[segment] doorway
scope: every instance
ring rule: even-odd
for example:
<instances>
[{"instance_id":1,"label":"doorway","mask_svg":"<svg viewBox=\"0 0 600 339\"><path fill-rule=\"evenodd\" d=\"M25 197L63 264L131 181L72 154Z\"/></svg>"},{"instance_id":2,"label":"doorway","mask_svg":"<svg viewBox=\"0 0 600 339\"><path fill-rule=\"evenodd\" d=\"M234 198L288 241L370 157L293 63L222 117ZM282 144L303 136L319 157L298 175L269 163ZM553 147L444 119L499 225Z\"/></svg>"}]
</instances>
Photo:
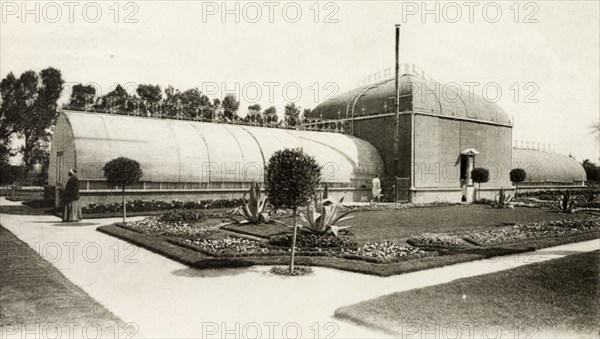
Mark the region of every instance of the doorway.
<instances>
[{"instance_id":1,"label":"doorway","mask_svg":"<svg viewBox=\"0 0 600 339\"><path fill-rule=\"evenodd\" d=\"M461 202L472 202L474 194L474 187L473 182L471 176L471 172L474 166L474 154L470 153L464 153L460 155L460 183L462 191Z\"/></svg>"}]
</instances>

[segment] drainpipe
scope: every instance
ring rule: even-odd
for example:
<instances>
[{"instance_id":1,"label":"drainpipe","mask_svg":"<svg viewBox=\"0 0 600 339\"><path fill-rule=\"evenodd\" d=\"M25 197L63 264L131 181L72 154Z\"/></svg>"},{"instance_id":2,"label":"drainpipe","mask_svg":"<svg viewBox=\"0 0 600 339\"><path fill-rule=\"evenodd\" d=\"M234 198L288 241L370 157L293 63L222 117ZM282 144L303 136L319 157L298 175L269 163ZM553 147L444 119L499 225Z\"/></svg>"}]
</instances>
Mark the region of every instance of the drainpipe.
<instances>
[{"instance_id":1,"label":"drainpipe","mask_svg":"<svg viewBox=\"0 0 600 339\"><path fill-rule=\"evenodd\" d=\"M399 51L400 43L400 24L396 24L395 27L395 89L396 93L395 98L395 118L394 141L394 172L393 170L394 177L395 197L395 201L398 201L398 180L397 180L399 172L399 104L400 95L399 82L399 57L400 49Z\"/></svg>"}]
</instances>

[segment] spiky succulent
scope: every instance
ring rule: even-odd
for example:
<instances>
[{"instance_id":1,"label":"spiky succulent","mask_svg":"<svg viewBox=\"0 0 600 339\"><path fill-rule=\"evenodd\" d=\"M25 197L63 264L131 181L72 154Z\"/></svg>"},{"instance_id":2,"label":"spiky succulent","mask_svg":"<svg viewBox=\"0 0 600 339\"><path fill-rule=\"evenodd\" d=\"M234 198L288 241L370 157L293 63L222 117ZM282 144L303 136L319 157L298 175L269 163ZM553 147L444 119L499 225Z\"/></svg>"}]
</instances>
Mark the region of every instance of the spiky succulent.
<instances>
[{"instance_id":1,"label":"spiky succulent","mask_svg":"<svg viewBox=\"0 0 600 339\"><path fill-rule=\"evenodd\" d=\"M237 208L236 211L240 215L245 219L240 221L234 218L238 223L251 223L258 224L265 223L269 222L270 218L270 214L265 212L268 203L268 199L261 200L261 194L260 189L257 183L252 182L249 191L244 193L243 198L243 205Z\"/></svg>"},{"instance_id":2,"label":"spiky succulent","mask_svg":"<svg viewBox=\"0 0 600 339\"><path fill-rule=\"evenodd\" d=\"M306 214L300 213L300 218L308 225L299 225L299 229L306 232L322 235L327 234L331 234L338 236L340 231L350 228L352 226L337 226L336 223L354 218L354 216L346 217L351 211L343 213L339 213L339 210L343 201L343 197L337 202L329 198L318 201L315 199L314 204L314 208L310 206L307 207Z\"/></svg>"}]
</instances>

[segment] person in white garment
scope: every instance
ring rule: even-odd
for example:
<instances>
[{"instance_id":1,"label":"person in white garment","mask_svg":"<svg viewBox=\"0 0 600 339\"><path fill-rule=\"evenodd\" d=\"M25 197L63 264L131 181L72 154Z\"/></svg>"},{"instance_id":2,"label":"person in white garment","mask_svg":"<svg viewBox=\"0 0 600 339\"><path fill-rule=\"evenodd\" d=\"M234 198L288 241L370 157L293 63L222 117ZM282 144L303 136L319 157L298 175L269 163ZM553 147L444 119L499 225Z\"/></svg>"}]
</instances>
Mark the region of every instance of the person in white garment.
<instances>
[{"instance_id":1,"label":"person in white garment","mask_svg":"<svg viewBox=\"0 0 600 339\"><path fill-rule=\"evenodd\" d=\"M372 179L372 198L371 202L373 202L375 199L378 203L380 201L381 197L381 185L379 177L379 174L377 174L375 178Z\"/></svg>"}]
</instances>

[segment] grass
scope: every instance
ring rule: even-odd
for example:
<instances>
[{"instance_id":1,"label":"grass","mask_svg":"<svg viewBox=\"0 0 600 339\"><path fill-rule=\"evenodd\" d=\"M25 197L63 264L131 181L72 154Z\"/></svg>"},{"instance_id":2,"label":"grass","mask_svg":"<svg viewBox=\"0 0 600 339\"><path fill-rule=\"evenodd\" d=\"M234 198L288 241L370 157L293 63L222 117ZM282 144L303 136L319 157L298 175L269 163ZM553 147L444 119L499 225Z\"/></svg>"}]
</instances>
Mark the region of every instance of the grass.
<instances>
[{"instance_id":1,"label":"grass","mask_svg":"<svg viewBox=\"0 0 600 339\"><path fill-rule=\"evenodd\" d=\"M51 336L53 326L61 327L64 335L68 329L69 323L75 323L73 335L80 338L82 327L89 326L99 327L106 333L113 333L117 325L121 330L125 324L114 315L63 276L60 272L28 246L0 225L0 333L20 335L23 328L31 329L38 325L42 328L49 326ZM35 335L39 336L46 335L42 332Z\"/></svg>"},{"instance_id":2,"label":"grass","mask_svg":"<svg viewBox=\"0 0 600 339\"><path fill-rule=\"evenodd\" d=\"M372 263L366 261L324 256L297 256L296 265L325 267L366 274L381 276L388 276L444 266L453 264L530 251L534 249L599 238L600 234L590 233L571 236L547 238L523 241L499 247L478 248L470 249L455 249L439 250L440 256L428 256L391 263ZM289 255L276 256L215 257L198 251L194 248L160 235L143 234L128 227L122 227L117 224L102 226L96 229L101 232L124 240L128 242L189 266L200 269L217 268L247 267L257 265L284 265L289 263ZM211 239L216 235L210 235Z\"/></svg>"},{"instance_id":3,"label":"grass","mask_svg":"<svg viewBox=\"0 0 600 339\"><path fill-rule=\"evenodd\" d=\"M535 222L549 220L582 218L588 215L584 213L574 214L563 214L543 208L494 209L489 206L472 204L446 207L424 208L415 208L399 210L367 211L356 212L352 214L356 217L339 225L352 225L351 231L355 236L355 240L359 243L391 241L402 244L408 238L424 233L447 233L460 235L467 232L483 231L493 229L511 224ZM265 225L252 225L230 226L226 229L263 238L278 234L291 232L291 228L278 224L269 224ZM281 219L285 222L290 220Z\"/></svg>"},{"instance_id":4,"label":"grass","mask_svg":"<svg viewBox=\"0 0 600 339\"><path fill-rule=\"evenodd\" d=\"M515 329L520 328L519 338L531 335L584 335L588 337L597 337L600 314L600 252L596 251L533 264L495 273L462 279L441 285L392 294L338 309L335 317L346 319L402 337L423 335L426 330L443 331L449 329L450 333L456 333L456 327L462 328L463 335L467 333L467 325L474 329L474 337L486 337L486 332L494 338L497 330L501 329L502 338L515 337Z\"/></svg>"},{"instance_id":5,"label":"grass","mask_svg":"<svg viewBox=\"0 0 600 339\"><path fill-rule=\"evenodd\" d=\"M355 213L356 218L349 221L355 226L351 229L355 235L350 238L359 243L392 241L402 246L408 236L428 232L463 233L494 229L518 222L524 223L536 221L588 217L586 213L576 214L560 214L545 209L523 208L499 210L479 205L411 209L390 211L364 211ZM324 253L302 253L298 255L298 265L320 266L380 276L387 276L438 267L458 263L523 252L567 243L600 238L598 231L557 236L553 235L532 239L522 239L484 247L473 246L432 248L428 255L409 257L397 262L375 262L350 256L342 257L325 256ZM255 265L275 265L286 264L289 260L289 255L276 253L237 255L221 255L204 251L183 240L186 236L167 235L160 232L147 232L132 225L115 224L98 228L99 231L109 234L196 268L245 267ZM288 227L275 223L259 225L228 225L222 230L213 230L199 233L193 239L222 239L233 232L240 237L253 236L257 238L266 239L273 235L291 232Z\"/></svg>"}]
</instances>

